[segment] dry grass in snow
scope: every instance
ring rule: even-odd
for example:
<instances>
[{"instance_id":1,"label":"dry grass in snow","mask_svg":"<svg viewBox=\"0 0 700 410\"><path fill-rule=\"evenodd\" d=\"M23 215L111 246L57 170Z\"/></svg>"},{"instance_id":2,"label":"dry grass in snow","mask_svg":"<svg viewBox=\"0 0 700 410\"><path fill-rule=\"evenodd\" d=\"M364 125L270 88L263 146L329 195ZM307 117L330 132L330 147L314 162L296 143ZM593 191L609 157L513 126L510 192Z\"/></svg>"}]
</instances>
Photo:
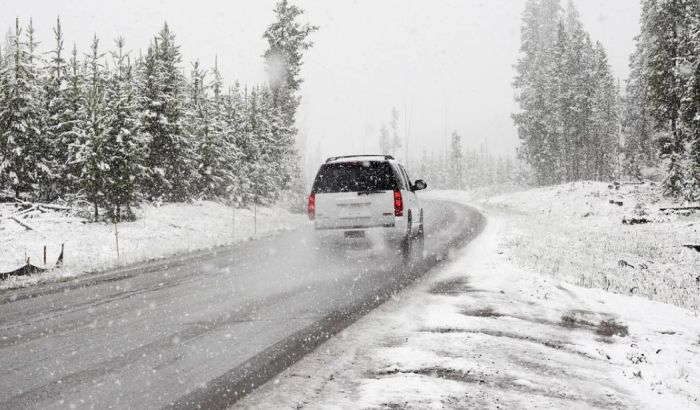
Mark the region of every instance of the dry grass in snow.
<instances>
[{"instance_id":1,"label":"dry grass in snow","mask_svg":"<svg viewBox=\"0 0 700 410\"><path fill-rule=\"evenodd\" d=\"M598 182L580 182L502 195L481 200L481 206L506 220L515 235L506 243L514 261L523 267L562 279L570 283L587 287L598 287L612 292L630 295L640 295L656 301L670 303L696 311L700 310L700 253L683 245L700 245L700 213L664 212L659 209L678 205L663 199L659 188L648 184L616 186ZM630 225L622 221L634 219L647 219L650 223Z\"/></svg>"}]
</instances>

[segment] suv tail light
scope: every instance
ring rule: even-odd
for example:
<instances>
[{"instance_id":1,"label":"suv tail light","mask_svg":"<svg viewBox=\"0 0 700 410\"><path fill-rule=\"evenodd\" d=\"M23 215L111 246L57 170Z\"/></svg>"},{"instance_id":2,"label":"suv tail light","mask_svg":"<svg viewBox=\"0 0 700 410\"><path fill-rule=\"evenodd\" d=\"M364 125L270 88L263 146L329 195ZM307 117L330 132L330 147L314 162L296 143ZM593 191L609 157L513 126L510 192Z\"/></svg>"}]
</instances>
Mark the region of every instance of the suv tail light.
<instances>
[{"instance_id":1,"label":"suv tail light","mask_svg":"<svg viewBox=\"0 0 700 410\"><path fill-rule=\"evenodd\" d=\"M315 220L316 209L315 208L315 194L313 193L309 196L308 201L308 206L307 208L309 220Z\"/></svg>"},{"instance_id":2,"label":"suv tail light","mask_svg":"<svg viewBox=\"0 0 700 410\"><path fill-rule=\"evenodd\" d=\"M403 216L403 201L402 196L400 190L398 190L398 189L394 191L394 206L395 216Z\"/></svg>"}]
</instances>

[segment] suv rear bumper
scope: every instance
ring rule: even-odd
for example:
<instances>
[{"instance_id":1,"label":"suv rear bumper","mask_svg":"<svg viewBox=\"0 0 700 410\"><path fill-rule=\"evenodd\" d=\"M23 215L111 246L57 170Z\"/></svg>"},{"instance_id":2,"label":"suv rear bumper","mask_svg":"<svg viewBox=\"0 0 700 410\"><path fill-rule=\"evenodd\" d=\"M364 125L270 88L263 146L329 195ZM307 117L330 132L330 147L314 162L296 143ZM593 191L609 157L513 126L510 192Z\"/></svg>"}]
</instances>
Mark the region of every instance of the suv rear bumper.
<instances>
[{"instance_id":1,"label":"suv rear bumper","mask_svg":"<svg viewBox=\"0 0 700 410\"><path fill-rule=\"evenodd\" d=\"M328 226L322 227L324 226L316 226L316 231L347 231L352 230L350 231L362 230L375 229L382 228L391 229L395 228L396 224L394 223L385 223L387 224L375 225L348 225Z\"/></svg>"},{"instance_id":2,"label":"suv rear bumper","mask_svg":"<svg viewBox=\"0 0 700 410\"><path fill-rule=\"evenodd\" d=\"M405 238L407 231L407 226L405 218L401 217L396 217L393 221L378 225L349 224L345 225L341 223L336 224L322 223L324 224L315 223L315 232L319 239L333 241L346 239L346 233L351 232L364 232L366 237L371 238L389 240L399 240Z\"/></svg>"}]
</instances>

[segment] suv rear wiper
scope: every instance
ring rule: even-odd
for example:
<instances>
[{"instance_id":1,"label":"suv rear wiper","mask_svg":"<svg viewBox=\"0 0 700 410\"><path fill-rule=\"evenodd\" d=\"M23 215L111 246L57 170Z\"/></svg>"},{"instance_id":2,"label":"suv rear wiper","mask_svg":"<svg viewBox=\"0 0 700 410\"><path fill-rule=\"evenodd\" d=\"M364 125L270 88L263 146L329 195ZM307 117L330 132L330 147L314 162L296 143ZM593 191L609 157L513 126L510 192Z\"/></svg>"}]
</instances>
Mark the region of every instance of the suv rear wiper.
<instances>
[{"instance_id":1,"label":"suv rear wiper","mask_svg":"<svg viewBox=\"0 0 700 410\"><path fill-rule=\"evenodd\" d=\"M359 195L357 196L368 195L378 194L386 192L386 190L373 190L369 191L363 191L356 193Z\"/></svg>"}]
</instances>

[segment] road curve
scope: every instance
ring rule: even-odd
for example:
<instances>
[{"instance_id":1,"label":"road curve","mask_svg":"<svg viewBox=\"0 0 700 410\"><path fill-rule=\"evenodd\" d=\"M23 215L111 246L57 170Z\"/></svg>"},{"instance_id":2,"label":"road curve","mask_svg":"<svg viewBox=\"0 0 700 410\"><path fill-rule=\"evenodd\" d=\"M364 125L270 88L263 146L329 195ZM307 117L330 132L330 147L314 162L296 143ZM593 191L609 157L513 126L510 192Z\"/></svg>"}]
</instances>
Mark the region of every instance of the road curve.
<instances>
[{"instance_id":1,"label":"road curve","mask_svg":"<svg viewBox=\"0 0 700 410\"><path fill-rule=\"evenodd\" d=\"M224 408L296 361L444 259L450 249L461 246L480 233L485 222L476 210L449 202L424 201L426 229L425 258L409 264L391 252L377 248L322 251L313 248L312 226L210 253L202 252L165 263L152 263L76 281L2 293L0 301L0 409L31 408Z\"/></svg>"}]
</instances>

